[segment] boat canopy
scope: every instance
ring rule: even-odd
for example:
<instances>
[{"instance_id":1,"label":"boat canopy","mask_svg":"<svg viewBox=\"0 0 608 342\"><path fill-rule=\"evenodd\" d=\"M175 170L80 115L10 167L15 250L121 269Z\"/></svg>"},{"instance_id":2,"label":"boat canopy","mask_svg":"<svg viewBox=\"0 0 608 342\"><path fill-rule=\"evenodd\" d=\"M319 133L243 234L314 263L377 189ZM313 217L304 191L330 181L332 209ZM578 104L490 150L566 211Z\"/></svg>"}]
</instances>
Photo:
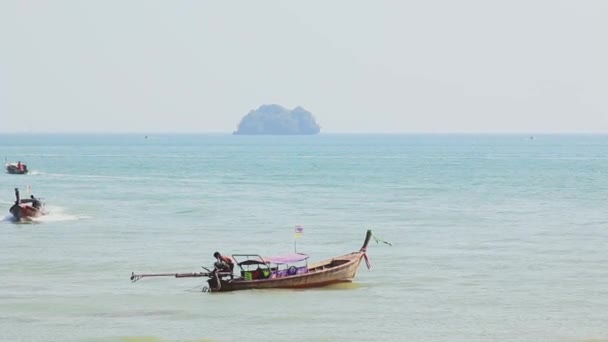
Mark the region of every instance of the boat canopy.
<instances>
[{"instance_id":1,"label":"boat canopy","mask_svg":"<svg viewBox=\"0 0 608 342\"><path fill-rule=\"evenodd\" d=\"M291 253L293 254L289 254L274 256L266 257L262 258L267 262L277 264L288 264L297 262L305 260L309 258L309 256L305 254L299 253Z\"/></svg>"}]
</instances>

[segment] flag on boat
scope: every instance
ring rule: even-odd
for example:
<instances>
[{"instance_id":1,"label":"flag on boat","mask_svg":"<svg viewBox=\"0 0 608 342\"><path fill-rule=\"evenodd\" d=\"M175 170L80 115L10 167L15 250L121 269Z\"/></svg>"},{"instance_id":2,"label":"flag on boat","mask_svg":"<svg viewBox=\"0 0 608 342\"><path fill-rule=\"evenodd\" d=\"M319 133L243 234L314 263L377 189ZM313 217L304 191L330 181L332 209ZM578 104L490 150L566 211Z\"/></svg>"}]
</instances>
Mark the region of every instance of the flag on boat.
<instances>
[{"instance_id":1,"label":"flag on boat","mask_svg":"<svg viewBox=\"0 0 608 342\"><path fill-rule=\"evenodd\" d=\"M294 231L295 237L296 239L300 237L303 232L303 227L299 225L296 225Z\"/></svg>"}]
</instances>

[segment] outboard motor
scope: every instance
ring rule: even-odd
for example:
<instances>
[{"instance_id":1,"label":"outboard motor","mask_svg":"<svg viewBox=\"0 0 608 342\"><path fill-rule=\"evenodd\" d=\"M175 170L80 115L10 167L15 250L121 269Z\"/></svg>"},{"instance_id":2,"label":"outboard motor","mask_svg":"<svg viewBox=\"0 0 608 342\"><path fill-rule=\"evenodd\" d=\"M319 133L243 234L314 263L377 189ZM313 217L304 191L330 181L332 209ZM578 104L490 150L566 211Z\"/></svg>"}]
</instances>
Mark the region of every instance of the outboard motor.
<instances>
[{"instance_id":1,"label":"outboard motor","mask_svg":"<svg viewBox=\"0 0 608 342\"><path fill-rule=\"evenodd\" d=\"M215 274L215 271L207 281L209 286L208 289L209 292L213 292L218 291L221 289L221 282L216 272Z\"/></svg>"}]
</instances>

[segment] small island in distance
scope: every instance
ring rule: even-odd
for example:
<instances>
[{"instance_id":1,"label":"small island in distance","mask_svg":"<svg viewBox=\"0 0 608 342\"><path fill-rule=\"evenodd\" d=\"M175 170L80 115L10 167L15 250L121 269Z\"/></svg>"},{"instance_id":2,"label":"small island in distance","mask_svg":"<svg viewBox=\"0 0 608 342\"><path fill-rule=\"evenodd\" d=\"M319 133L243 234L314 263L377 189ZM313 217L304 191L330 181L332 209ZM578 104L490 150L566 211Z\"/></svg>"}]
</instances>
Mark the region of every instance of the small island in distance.
<instances>
[{"instance_id":1,"label":"small island in distance","mask_svg":"<svg viewBox=\"0 0 608 342\"><path fill-rule=\"evenodd\" d=\"M233 132L234 135L314 135L320 133L320 127L316 122L314 117L310 112L299 106L291 110L289 110L277 104L261 105L257 110L253 110L243 117L238 126L237 131Z\"/></svg>"}]
</instances>

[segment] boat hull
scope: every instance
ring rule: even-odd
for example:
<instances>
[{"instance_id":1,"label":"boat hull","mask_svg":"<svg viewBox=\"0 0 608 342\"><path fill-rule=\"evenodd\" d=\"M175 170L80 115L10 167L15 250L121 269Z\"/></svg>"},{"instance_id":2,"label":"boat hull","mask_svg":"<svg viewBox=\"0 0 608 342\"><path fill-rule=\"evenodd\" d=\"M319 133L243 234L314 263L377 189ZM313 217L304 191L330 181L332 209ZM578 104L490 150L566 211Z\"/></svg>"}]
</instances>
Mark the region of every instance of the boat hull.
<instances>
[{"instance_id":1,"label":"boat hull","mask_svg":"<svg viewBox=\"0 0 608 342\"><path fill-rule=\"evenodd\" d=\"M19 169L16 165L11 164L7 164L9 165L6 165L6 169L9 174L25 174L28 172L26 168Z\"/></svg>"},{"instance_id":2,"label":"boat hull","mask_svg":"<svg viewBox=\"0 0 608 342\"><path fill-rule=\"evenodd\" d=\"M207 292L223 292L254 289L291 289L320 287L338 283L352 282L355 278L362 259L364 258L369 269L370 266L366 252L368 243L372 237L372 231L368 230L363 244L359 251L308 264L304 267L298 268L294 265L288 266L293 262L308 260L308 255L290 255L264 259L260 255L244 254L237 255L247 257L247 259L237 264L241 269L241 277L234 278L233 269L226 270L225 265L220 265L218 261L212 271L206 268L207 272L181 273L131 274L130 280L134 282L145 277L156 277L173 276L177 278L196 277L207 277L208 287L202 289ZM255 266L259 267L254 272L250 268ZM259 261L255 259L249 259L249 257L258 257Z\"/></svg>"},{"instance_id":3,"label":"boat hull","mask_svg":"<svg viewBox=\"0 0 608 342\"><path fill-rule=\"evenodd\" d=\"M245 280L242 278L228 279L230 278L212 278L208 280L209 288L212 292L221 292L254 289L295 288L307 288L320 287L338 283L348 282L352 282L355 277L362 258L364 257L365 251L361 251L325 260L309 265L309 269L308 273L278 278L251 280Z\"/></svg>"},{"instance_id":4,"label":"boat hull","mask_svg":"<svg viewBox=\"0 0 608 342\"><path fill-rule=\"evenodd\" d=\"M43 215L45 213L41 210L33 207L33 206L25 204L14 204L9 210L15 220L21 221L26 220L32 220L32 219Z\"/></svg>"}]
</instances>

